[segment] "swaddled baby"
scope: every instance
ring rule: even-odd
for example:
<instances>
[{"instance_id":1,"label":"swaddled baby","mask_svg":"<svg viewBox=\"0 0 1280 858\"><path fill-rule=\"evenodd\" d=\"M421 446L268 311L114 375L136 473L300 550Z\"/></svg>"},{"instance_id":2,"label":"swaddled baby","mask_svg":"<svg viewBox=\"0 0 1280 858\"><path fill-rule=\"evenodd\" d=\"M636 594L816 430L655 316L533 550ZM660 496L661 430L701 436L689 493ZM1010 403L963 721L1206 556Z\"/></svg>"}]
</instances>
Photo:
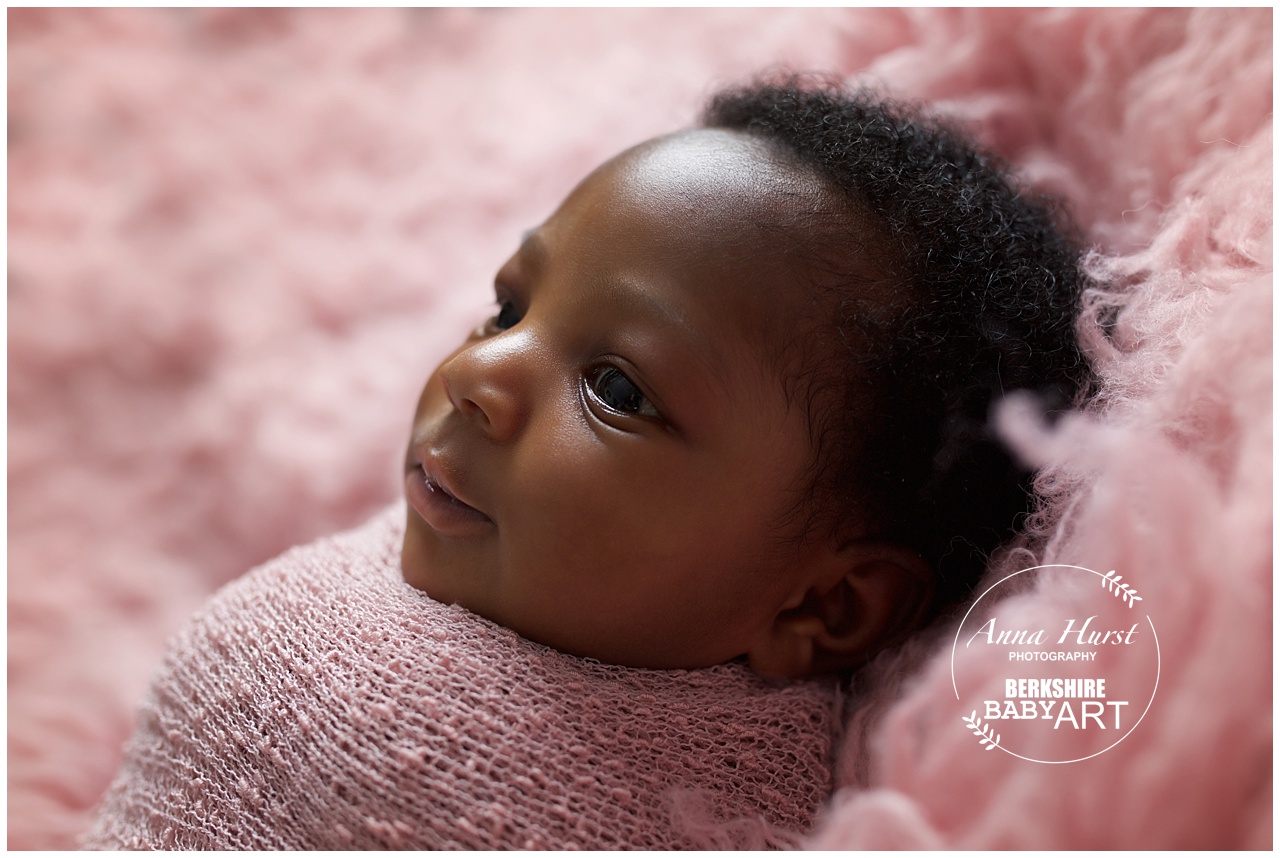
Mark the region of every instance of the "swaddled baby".
<instances>
[{"instance_id":1,"label":"swaddled baby","mask_svg":"<svg viewBox=\"0 0 1280 858\"><path fill-rule=\"evenodd\" d=\"M241 848L443 847L651 847L784 844L807 830L829 790L837 677L908 634L967 592L987 558L1028 509L1027 478L986 431L994 399L1017 388L1039 390L1051 408L1064 407L1088 379L1072 333L1080 285L1076 251L1046 208L1020 194L992 162L954 134L894 106L826 84L788 79L721 94L699 128L645 142L597 168L496 274L496 311L430 378L418 404L405 464L406 503L353 534L292 552L221 592L174 644L143 707L138 732L88 841L91 845Z\"/></svg>"},{"instance_id":2,"label":"swaddled baby","mask_svg":"<svg viewBox=\"0 0 1280 858\"><path fill-rule=\"evenodd\" d=\"M689 671L637 670L573 657L530 641L461 608L432 601L402 582L395 562L404 533L402 506L353 532L296 549L225 588L175 639L144 703L124 768L99 815L88 845L164 849L581 848L779 845L808 822L827 794L835 719L831 682L769 683L738 664Z\"/></svg>"}]
</instances>

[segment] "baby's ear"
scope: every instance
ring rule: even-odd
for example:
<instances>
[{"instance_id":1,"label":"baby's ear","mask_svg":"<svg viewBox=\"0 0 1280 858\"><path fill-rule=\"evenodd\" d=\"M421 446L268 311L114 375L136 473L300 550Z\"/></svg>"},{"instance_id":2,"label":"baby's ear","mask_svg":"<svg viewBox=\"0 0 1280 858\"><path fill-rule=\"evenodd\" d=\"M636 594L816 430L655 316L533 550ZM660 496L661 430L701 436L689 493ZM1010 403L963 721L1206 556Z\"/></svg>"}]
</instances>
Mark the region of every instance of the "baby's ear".
<instances>
[{"instance_id":1,"label":"baby's ear","mask_svg":"<svg viewBox=\"0 0 1280 858\"><path fill-rule=\"evenodd\" d=\"M902 639L921 625L930 610L935 588L935 575L927 563L915 552L893 543L860 539L831 551L821 564L798 605L780 610L769 632L746 652L752 670L764 675L791 678L854 667L879 650Z\"/></svg>"}]
</instances>

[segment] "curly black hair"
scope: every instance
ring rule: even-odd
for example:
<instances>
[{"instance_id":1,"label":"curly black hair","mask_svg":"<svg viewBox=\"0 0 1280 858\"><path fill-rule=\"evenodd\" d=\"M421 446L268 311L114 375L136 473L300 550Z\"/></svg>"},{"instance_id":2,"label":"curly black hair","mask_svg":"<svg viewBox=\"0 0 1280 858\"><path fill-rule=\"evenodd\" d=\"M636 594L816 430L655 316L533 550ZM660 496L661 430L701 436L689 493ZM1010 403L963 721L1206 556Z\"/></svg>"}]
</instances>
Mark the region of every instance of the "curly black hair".
<instances>
[{"instance_id":1,"label":"curly black hair","mask_svg":"<svg viewBox=\"0 0 1280 858\"><path fill-rule=\"evenodd\" d=\"M1050 414L1077 403L1091 384L1092 374L1078 346L1074 327L1084 280L1079 239L1058 205L1019 189L1004 164L944 123L917 110L826 79L795 76L757 82L713 96L701 124L751 134L827 180L849 206L843 217L876 224L880 238L860 239L846 278L837 277L821 324L801 337L822 369L804 373L817 461L811 476L809 524L837 534L856 510L875 535L911 547L936 569L939 576L936 609L966 599L995 549L1012 536L1033 507L1029 472L1012 457L989 427L994 402L1016 389L1036 392ZM869 247L890 283L874 301L864 271Z\"/></svg>"}]
</instances>

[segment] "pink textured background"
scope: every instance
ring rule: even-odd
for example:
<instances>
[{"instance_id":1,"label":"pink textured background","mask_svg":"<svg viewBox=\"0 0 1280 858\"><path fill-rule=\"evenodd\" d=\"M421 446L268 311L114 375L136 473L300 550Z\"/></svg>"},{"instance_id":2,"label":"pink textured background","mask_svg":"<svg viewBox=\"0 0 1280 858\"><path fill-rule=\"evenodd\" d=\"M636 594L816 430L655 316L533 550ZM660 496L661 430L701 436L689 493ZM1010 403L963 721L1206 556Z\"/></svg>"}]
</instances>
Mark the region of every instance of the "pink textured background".
<instances>
[{"instance_id":1,"label":"pink textured background","mask_svg":"<svg viewBox=\"0 0 1280 858\"><path fill-rule=\"evenodd\" d=\"M973 703L952 698L945 656L923 640L870 673L842 764L848 786L813 839L817 846L1270 847L1272 714L1271 298L1271 10L727 10L139 11L26 10L9 12L9 847L71 846L116 766L138 696L167 635L217 586L288 546L361 521L390 499L413 400L424 376L487 308L492 274L523 229L539 221L587 169L626 145L688 123L714 87L777 63L867 77L964 119L1037 183L1066 196L1099 253L1090 264L1105 281L1081 327L1106 384L1091 413L1050 434L1012 408L1002 423L1027 457L1046 466L1047 507L1035 552L1015 559L1126 569L1161 628L1166 670L1149 720L1122 745L1091 762L1057 768L981 752L957 720ZM1047 583L1008 607L1034 617L1069 597ZM1089 319L1105 307L1123 306L1112 342Z\"/></svg>"}]
</instances>

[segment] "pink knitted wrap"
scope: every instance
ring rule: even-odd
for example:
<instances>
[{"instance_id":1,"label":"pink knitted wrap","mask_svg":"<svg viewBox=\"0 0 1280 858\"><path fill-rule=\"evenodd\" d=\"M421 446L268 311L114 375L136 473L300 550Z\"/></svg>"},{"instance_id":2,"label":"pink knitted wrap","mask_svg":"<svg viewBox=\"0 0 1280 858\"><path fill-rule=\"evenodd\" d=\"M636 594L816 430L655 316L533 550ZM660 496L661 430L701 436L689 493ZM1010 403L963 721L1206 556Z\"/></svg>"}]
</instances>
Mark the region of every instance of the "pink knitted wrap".
<instances>
[{"instance_id":1,"label":"pink knitted wrap","mask_svg":"<svg viewBox=\"0 0 1280 858\"><path fill-rule=\"evenodd\" d=\"M87 838L91 848L327 849L346 848L594 848L765 847L793 843L829 796L837 711L833 683L770 684L737 664L692 671L650 671L608 666L549 650L456 606L440 605L401 581L398 562L404 512L398 503L360 529L290 551L223 589L174 639L144 701L126 759Z\"/></svg>"}]
</instances>

